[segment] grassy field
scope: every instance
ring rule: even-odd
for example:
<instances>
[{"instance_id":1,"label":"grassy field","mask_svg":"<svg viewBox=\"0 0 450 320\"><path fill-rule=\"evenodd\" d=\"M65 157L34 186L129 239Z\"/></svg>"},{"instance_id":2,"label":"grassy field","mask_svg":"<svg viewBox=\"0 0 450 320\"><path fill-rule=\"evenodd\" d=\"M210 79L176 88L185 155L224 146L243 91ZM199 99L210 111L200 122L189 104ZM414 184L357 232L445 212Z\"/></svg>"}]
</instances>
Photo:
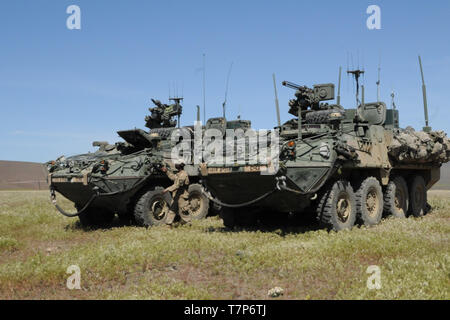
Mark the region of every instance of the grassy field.
<instances>
[{"instance_id":1,"label":"grassy field","mask_svg":"<svg viewBox=\"0 0 450 320\"><path fill-rule=\"evenodd\" d=\"M217 217L174 228L160 227L147 229L133 226L123 226L117 221L108 229L86 230L81 228L76 218L71 219L59 215L48 200L48 193L40 191L1 191L0 196L0 299L270 299L266 293L273 287L282 287L285 294L276 299L450 299L450 237L450 191L434 192L429 196L433 211L423 218L398 220L389 218L374 228L359 228L337 233L318 230L313 226L282 227L269 229L241 230L230 231L223 228L221 220ZM380 266L382 288L378 290L367 290L366 282L369 275L365 272L370 265ZM69 265L79 265L81 272L81 290L69 290L66 286ZM70 209L70 202L64 201L64 206Z\"/></svg>"}]
</instances>

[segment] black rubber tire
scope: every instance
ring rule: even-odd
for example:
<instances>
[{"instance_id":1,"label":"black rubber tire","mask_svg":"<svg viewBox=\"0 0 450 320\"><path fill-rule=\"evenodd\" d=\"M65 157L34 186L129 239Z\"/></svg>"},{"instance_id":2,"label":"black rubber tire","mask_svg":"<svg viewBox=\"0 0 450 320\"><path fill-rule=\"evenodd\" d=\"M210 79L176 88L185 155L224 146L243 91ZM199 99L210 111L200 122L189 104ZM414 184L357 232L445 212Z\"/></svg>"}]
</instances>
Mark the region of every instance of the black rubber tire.
<instances>
[{"instance_id":1,"label":"black rubber tire","mask_svg":"<svg viewBox=\"0 0 450 320\"><path fill-rule=\"evenodd\" d=\"M188 189L190 206L195 204L190 202L195 198L199 202L195 205L199 205L195 210L191 208L188 212L180 212L180 217L184 222L188 222L194 220L199 220L204 219L208 215L209 209L209 199L204 195L202 186L198 184L191 184Z\"/></svg>"},{"instance_id":2,"label":"black rubber tire","mask_svg":"<svg viewBox=\"0 0 450 320\"><path fill-rule=\"evenodd\" d=\"M78 216L80 223L83 227L106 227L110 225L113 220L115 216L114 212L107 210L103 208L98 208L92 207L87 209ZM77 210L80 210L83 206L76 205Z\"/></svg>"},{"instance_id":3,"label":"black rubber tire","mask_svg":"<svg viewBox=\"0 0 450 320\"><path fill-rule=\"evenodd\" d=\"M153 187L144 191L143 191L138 199L134 209L134 214L135 220L138 225L146 227L162 225L166 224L168 216L167 212L158 217L158 212L163 209L164 206L168 206L164 209L167 210L169 205L171 204L172 198L169 193L161 194L164 188L160 187Z\"/></svg>"},{"instance_id":4,"label":"black rubber tire","mask_svg":"<svg viewBox=\"0 0 450 320\"><path fill-rule=\"evenodd\" d=\"M231 229L236 225L236 211L231 208L226 207L222 207L222 208L219 214L220 217L223 221L224 226Z\"/></svg>"},{"instance_id":5,"label":"black rubber tire","mask_svg":"<svg viewBox=\"0 0 450 320\"><path fill-rule=\"evenodd\" d=\"M356 199L357 219L358 223L363 224L367 226L372 226L376 225L381 221L383 212L383 194L381 186L378 180L374 177L368 177L362 181L356 193ZM370 201L373 208L368 208L368 204L367 201Z\"/></svg>"},{"instance_id":6,"label":"black rubber tire","mask_svg":"<svg viewBox=\"0 0 450 320\"><path fill-rule=\"evenodd\" d=\"M391 215L396 218L406 218L408 210L409 202L409 196L408 187L406 181L403 177L399 176L394 176L390 181L387 186L384 193L384 213L387 217Z\"/></svg>"},{"instance_id":7,"label":"black rubber tire","mask_svg":"<svg viewBox=\"0 0 450 320\"><path fill-rule=\"evenodd\" d=\"M424 178L420 175L416 175L410 180L409 189L409 215L416 217L420 217L424 216L427 210L427 191L425 182Z\"/></svg>"},{"instance_id":8,"label":"black rubber tire","mask_svg":"<svg viewBox=\"0 0 450 320\"><path fill-rule=\"evenodd\" d=\"M343 180L339 180L328 186L322 194L317 208L317 215L320 225L330 230L341 231L339 230L350 229L354 226L356 219L356 198L353 189L348 181ZM349 208L344 217L340 216L337 209L337 204L344 205L346 204L345 208ZM341 199L344 201L340 203Z\"/></svg>"}]
</instances>

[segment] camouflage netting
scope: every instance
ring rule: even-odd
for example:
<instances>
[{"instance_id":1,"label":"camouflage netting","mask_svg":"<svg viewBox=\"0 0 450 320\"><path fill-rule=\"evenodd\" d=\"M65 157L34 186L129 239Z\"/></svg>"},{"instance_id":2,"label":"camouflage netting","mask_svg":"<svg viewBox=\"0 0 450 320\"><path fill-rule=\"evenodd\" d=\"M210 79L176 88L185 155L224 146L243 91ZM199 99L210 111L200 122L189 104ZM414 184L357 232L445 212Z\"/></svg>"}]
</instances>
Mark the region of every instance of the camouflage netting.
<instances>
[{"instance_id":1,"label":"camouflage netting","mask_svg":"<svg viewBox=\"0 0 450 320\"><path fill-rule=\"evenodd\" d=\"M422 131L415 131L412 127L408 127L405 129L400 129L394 134L394 138L391 144L388 148L389 155L399 162L408 163L428 163L432 162L441 164L450 161L450 140L443 131L432 131L429 133Z\"/></svg>"}]
</instances>

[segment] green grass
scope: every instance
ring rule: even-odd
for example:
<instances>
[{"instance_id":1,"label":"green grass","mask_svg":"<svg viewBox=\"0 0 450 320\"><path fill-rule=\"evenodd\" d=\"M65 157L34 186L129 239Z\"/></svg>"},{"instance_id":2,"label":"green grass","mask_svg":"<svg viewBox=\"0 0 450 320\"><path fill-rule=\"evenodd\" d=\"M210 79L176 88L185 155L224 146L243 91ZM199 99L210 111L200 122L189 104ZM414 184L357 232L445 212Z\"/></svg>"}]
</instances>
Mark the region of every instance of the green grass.
<instances>
[{"instance_id":1,"label":"green grass","mask_svg":"<svg viewBox=\"0 0 450 320\"><path fill-rule=\"evenodd\" d=\"M448 196L429 197L434 210L424 218L398 220L389 218L374 228L356 228L338 233L301 227L282 228L274 230L225 230L219 218L213 217L175 228L159 227L147 229L133 226L122 226L116 221L110 229L83 230L75 218L66 218L57 213L51 204L47 192L0 192L0 299L245 299L268 299L267 290L277 286L284 289L283 299L450 299L449 237L450 233L450 201ZM366 270L369 265L378 265L381 270L382 289L369 291L366 286L367 277ZM67 277L66 270L70 265L78 265L81 270L81 290L70 290L66 288ZM66 209L71 207L69 201L62 201Z\"/></svg>"}]
</instances>

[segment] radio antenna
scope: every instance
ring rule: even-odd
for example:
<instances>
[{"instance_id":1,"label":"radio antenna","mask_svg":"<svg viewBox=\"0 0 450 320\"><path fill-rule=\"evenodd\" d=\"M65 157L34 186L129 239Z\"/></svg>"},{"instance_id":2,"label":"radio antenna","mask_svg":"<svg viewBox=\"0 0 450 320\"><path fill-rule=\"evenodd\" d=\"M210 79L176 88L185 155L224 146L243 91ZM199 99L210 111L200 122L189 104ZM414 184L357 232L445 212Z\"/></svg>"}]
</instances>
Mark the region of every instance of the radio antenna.
<instances>
[{"instance_id":1,"label":"radio antenna","mask_svg":"<svg viewBox=\"0 0 450 320\"><path fill-rule=\"evenodd\" d=\"M377 87L377 102L380 102L380 79L381 63L381 55L380 53L378 68L378 79L376 83Z\"/></svg>"},{"instance_id":2,"label":"radio antenna","mask_svg":"<svg viewBox=\"0 0 450 320\"><path fill-rule=\"evenodd\" d=\"M276 81L275 77L275 73L273 73L273 81L274 89L275 99L275 103L277 119L278 126L281 127L280 113L278 97L277 92Z\"/></svg>"},{"instance_id":3,"label":"radio antenna","mask_svg":"<svg viewBox=\"0 0 450 320\"><path fill-rule=\"evenodd\" d=\"M392 89L391 96L391 101L392 109L395 110L396 110L395 99L394 101L395 97L395 93Z\"/></svg>"},{"instance_id":4,"label":"radio antenna","mask_svg":"<svg viewBox=\"0 0 450 320\"><path fill-rule=\"evenodd\" d=\"M355 70L351 70L347 71L347 74L349 74L353 75L354 78L356 83L356 103L357 107L360 103L359 98L359 80L360 76L364 74L365 73L363 70L357 69Z\"/></svg>"},{"instance_id":5,"label":"radio antenna","mask_svg":"<svg viewBox=\"0 0 450 320\"><path fill-rule=\"evenodd\" d=\"M203 115L204 123L206 123L206 88L205 90L206 85L205 81L206 77L206 71L205 58L205 54L203 54L203 90Z\"/></svg>"},{"instance_id":6,"label":"radio antenna","mask_svg":"<svg viewBox=\"0 0 450 320\"><path fill-rule=\"evenodd\" d=\"M171 96L171 89L170 80L168 84L169 93L169 97L168 97L170 100Z\"/></svg>"},{"instance_id":7,"label":"radio antenna","mask_svg":"<svg viewBox=\"0 0 450 320\"><path fill-rule=\"evenodd\" d=\"M226 84L225 97L223 104L222 103L223 109L223 118L226 119L226 105L228 92L228 88L230 75L232 70L233 62L231 64L228 72Z\"/></svg>"},{"instance_id":8,"label":"radio antenna","mask_svg":"<svg viewBox=\"0 0 450 320\"><path fill-rule=\"evenodd\" d=\"M419 54L418 58L419 60L420 72L421 70L422 86L423 99L424 109L425 123L425 127L423 127L423 131L428 132L432 131L430 125L429 127L428 108L427 103L426 86L425 84L423 71L421 58Z\"/></svg>"},{"instance_id":9,"label":"radio antenna","mask_svg":"<svg viewBox=\"0 0 450 320\"><path fill-rule=\"evenodd\" d=\"M338 87L337 104L338 105L340 105L340 101L341 99L340 95L341 87L341 74L342 68L340 65L339 70Z\"/></svg>"},{"instance_id":10,"label":"radio antenna","mask_svg":"<svg viewBox=\"0 0 450 320\"><path fill-rule=\"evenodd\" d=\"M175 102L175 107L176 105L177 110L181 110L182 108L182 107L180 103L182 100L183 102L183 97L177 97L179 96L168 99ZM178 112L177 116L178 120L178 128L180 128L180 118L181 112Z\"/></svg>"}]
</instances>

